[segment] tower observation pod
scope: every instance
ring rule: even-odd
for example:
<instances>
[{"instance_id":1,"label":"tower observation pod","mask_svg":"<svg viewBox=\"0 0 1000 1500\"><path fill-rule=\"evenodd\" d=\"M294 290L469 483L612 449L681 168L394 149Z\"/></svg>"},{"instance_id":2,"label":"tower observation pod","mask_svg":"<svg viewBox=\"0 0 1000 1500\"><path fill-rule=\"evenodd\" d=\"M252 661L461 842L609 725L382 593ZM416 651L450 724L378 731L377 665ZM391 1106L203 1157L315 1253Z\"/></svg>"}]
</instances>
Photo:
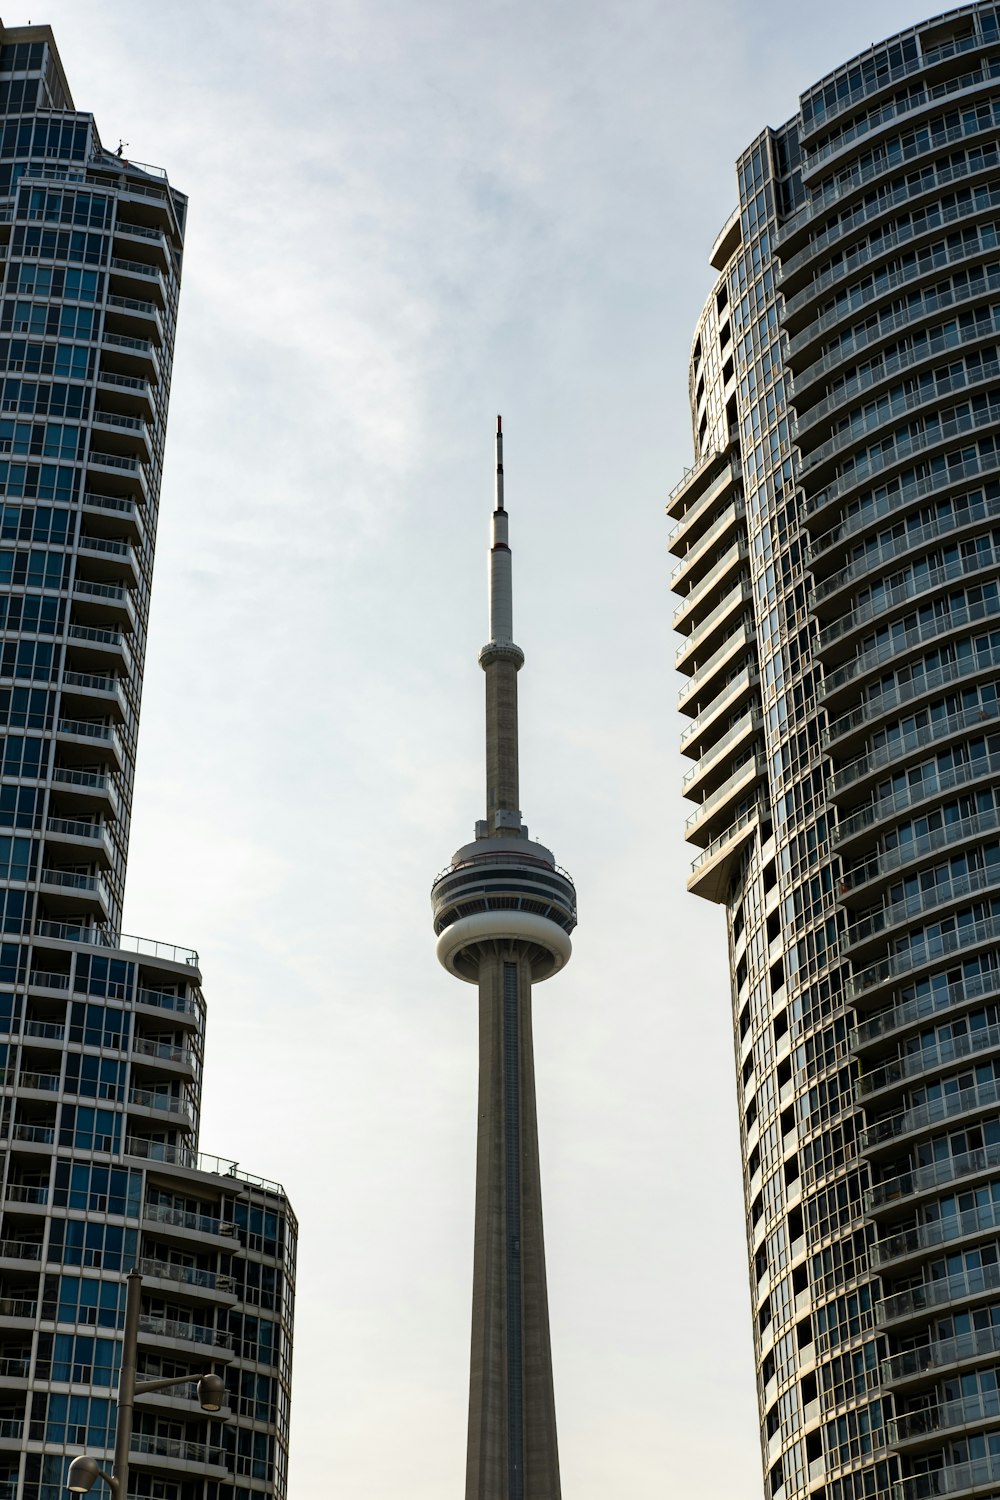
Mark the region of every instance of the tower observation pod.
<instances>
[{"instance_id":1,"label":"tower observation pod","mask_svg":"<svg viewBox=\"0 0 1000 1500\"><path fill-rule=\"evenodd\" d=\"M458 850L431 890L438 959L453 975L478 987L480 1053L472 1333L466 1500L561 1500L544 1253L532 1038L532 986L560 971L569 960L576 917L575 887L549 850L530 839L519 810L517 676L525 657L513 640L511 557L504 497L501 418L497 420L496 502L492 517L489 581L490 638L479 654L486 687L486 817L476 823L476 840Z\"/></svg>"}]
</instances>

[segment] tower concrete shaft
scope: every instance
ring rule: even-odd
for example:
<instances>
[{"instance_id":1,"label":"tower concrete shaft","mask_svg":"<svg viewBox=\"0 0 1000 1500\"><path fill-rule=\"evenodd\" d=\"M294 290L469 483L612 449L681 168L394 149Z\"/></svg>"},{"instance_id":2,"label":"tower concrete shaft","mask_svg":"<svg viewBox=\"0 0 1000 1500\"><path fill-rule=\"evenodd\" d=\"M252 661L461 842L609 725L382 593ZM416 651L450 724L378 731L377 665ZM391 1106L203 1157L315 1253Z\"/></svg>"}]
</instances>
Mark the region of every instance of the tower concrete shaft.
<instances>
[{"instance_id":1,"label":"tower concrete shaft","mask_svg":"<svg viewBox=\"0 0 1000 1500\"><path fill-rule=\"evenodd\" d=\"M533 1056L531 962L514 941L481 961L479 969L479 1105L471 1363L466 1500L559 1500L560 1486L544 1250Z\"/></svg>"},{"instance_id":2,"label":"tower concrete shaft","mask_svg":"<svg viewBox=\"0 0 1000 1500\"><path fill-rule=\"evenodd\" d=\"M486 681L487 818L476 825L476 841L459 850L431 889L439 960L452 974L477 985L479 996L479 1094L472 1334L466 1500L561 1500L544 1251L532 1036L532 987L562 968L571 956L570 936L576 921L575 889L548 849L529 839L518 806L517 675L524 657L513 641L511 566L503 492L502 433L497 419L497 492L490 557L490 639L479 654Z\"/></svg>"}]
</instances>

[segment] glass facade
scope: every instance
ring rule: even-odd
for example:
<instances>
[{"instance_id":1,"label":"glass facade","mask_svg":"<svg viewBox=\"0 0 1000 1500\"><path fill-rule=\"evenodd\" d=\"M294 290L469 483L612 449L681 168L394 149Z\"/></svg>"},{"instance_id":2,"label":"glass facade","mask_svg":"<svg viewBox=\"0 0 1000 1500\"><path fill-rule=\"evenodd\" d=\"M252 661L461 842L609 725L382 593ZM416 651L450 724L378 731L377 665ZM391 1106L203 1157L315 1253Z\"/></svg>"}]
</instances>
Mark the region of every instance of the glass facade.
<instances>
[{"instance_id":1,"label":"glass facade","mask_svg":"<svg viewBox=\"0 0 1000 1500\"><path fill-rule=\"evenodd\" d=\"M682 788L694 806L685 831L697 850L688 888L726 908L765 1492L776 1499L1000 1495L1000 484L1000 17L993 4L961 7L872 48L802 95L798 116L755 140L737 161L738 206L711 253L717 279L696 330L689 375L696 463L671 495L684 752L693 761Z\"/></svg>"},{"instance_id":2,"label":"glass facade","mask_svg":"<svg viewBox=\"0 0 1000 1500\"><path fill-rule=\"evenodd\" d=\"M121 935L121 914L159 491L187 204L160 171L104 150L91 116L74 108L49 29L0 27L0 1105L0 1500L54 1500L64 1494L68 1458L86 1449L111 1467L126 1271L137 1265L145 1280L139 1340L139 1377L191 1376L191 1383L138 1400L129 1494L166 1500L245 1500L286 1495L296 1223L282 1189L198 1152L205 1012L196 953ZM229 1407L206 1420L193 1385L208 1368L225 1377Z\"/></svg>"}]
</instances>

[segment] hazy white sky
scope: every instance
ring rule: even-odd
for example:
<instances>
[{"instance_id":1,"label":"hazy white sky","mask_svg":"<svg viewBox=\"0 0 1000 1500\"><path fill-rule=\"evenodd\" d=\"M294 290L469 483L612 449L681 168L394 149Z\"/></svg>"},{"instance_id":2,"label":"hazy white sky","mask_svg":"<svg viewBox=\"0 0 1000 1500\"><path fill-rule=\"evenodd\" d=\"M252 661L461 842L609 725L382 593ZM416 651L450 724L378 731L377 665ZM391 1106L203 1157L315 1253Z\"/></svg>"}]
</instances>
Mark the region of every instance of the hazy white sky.
<instances>
[{"instance_id":1,"label":"hazy white sky","mask_svg":"<svg viewBox=\"0 0 1000 1500\"><path fill-rule=\"evenodd\" d=\"M522 693L522 802L527 823L576 877L581 917L571 967L537 993L535 1027L552 1330L564 1493L580 1500L758 1500L759 1472L723 925L719 910L687 896L664 498L691 455L685 376L691 331L710 283L707 250L735 202L734 157L761 129L793 114L799 91L860 49L928 14L920 3L709 0L55 0L16 12L7 1L3 21L53 23L78 108L93 109L107 145L164 167L192 197L138 769L126 928L199 948L210 1012L203 1146L286 1183L301 1222L291 1500L440 1500L463 1493L473 1206L476 1063L474 995L435 964L428 887L480 815L485 564L495 412L503 412Z\"/></svg>"}]
</instances>

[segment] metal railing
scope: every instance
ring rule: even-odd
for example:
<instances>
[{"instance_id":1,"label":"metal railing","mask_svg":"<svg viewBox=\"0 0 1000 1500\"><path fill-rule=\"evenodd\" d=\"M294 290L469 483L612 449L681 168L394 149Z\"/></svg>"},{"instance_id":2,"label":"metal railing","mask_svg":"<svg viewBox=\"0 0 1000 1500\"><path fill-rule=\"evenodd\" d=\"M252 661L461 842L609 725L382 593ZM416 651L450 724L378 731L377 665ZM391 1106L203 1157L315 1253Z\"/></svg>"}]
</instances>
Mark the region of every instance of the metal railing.
<instances>
[{"instance_id":1,"label":"metal railing","mask_svg":"<svg viewBox=\"0 0 1000 1500\"><path fill-rule=\"evenodd\" d=\"M853 469L843 474L824 489L807 498L803 509L807 518L828 505L841 500L853 491L896 465L923 454L953 438L975 432L992 430L1000 420L1000 402L978 411L930 425L922 431L900 436L890 449L872 452L858 462ZM912 323L912 317L907 317L907 324Z\"/></svg>"},{"instance_id":2,"label":"metal railing","mask_svg":"<svg viewBox=\"0 0 1000 1500\"><path fill-rule=\"evenodd\" d=\"M207 1290L217 1290L229 1292L235 1284L233 1278L230 1276L188 1265L154 1259L144 1259L139 1262L139 1269L144 1276L162 1280L166 1280Z\"/></svg>"},{"instance_id":3,"label":"metal railing","mask_svg":"<svg viewBox=\"0 0 1000 1500\"><path fill-rule=\"evenodd\" d=\"M876 1270L903 1256L938 1247L980 1232L1000 1227L1000 1203L991 1202L960 1213L955 1213L896 1232L871 1246L872 1265Z\"/></svg>"},{"instance_id":4,"label":"metal railing","mask_svg":"<svg viewBox=\"0 0 1000 1500\"><path fill-rule=\"evenodd\" d=\"M788 352L792 357L835 327L867 309L890 293L906 288L932 271L963 264L970 257L994 252L998 245L994 226L986 224L977 228L975 241L952 246L942 241L934 246L911 251L908 256L901 257L902 263L898 269L886 269L874 275L859 287L842 293L833 307L820 314L789 341Z\"/></svg>"},{"instance_id":5,"label":"metal railing","mask_svg":"<svg viewBox=\"0 0 1000 1500\"><path fill-rule=\"evenodd\" d=\"M859 580L874 570L884 570L886 566L912 551L977 523L1000 520L1000 500L982 499L962 507L952 506L950 513L915 527L909 527L900 535L884 537L877 546L868 549L847 566L817 583L813 597L818 602Z\"/></svg>"},{"instance_id":6,"label":"metal railing","mask_svg":"<svg viewBox=\"0 0 1000 1500\"><path fill-rule=\"evenodd\" d=\"M191 1341L227 1349L232 1347L231 1337L227 1333L217 1332L214 1328L167 1318L142 1315L140 1319L140 1332L147 1333L162 1337Z\"/></svg>"},{"instance_id":7,"label":"metal railing","mask_svg":"<svg viewBox=\"0 0 1000 1500\"><path fill-rule=\"evenodd\" d=\"M924 1129L970 1111L993 1106L1000 1102L1000 1083L996 1078L985 1080L966 1089L940 1095L922 1104L914 1106L900 1114L874 1122L861 1133L861 1149L867 1150L885 1142L898 1140L900 1136Z\"/></svg>"},{"instance_id":8,"label":"metal railing","mask_svg":"<svg viewBox=\"0 0 1000 1500\"><path fill-rule=\"evenodd\" d=\"M845 986L845 997L850 1001L877 985L900 978L943 956L981 945L1000 937L1000 919L991 917L927 938L851 976Z\"/></svg>"},{"instance_id":9,"label":"metal railing","mask_svg":"<svg viewBox=\"0 0 1000 1500\"><path fill-rule=\"evenodd\" d=\"M962 980L927 992L870 1018L855 1027L848 1041L852 1049L856 1049L913 1023L973 1000L1000 993L1000 968L988 972L969 976Z\"/></svg>"},{"instance_id":10,"label":"metal railing","mask_svg":"<svg viewBox=\"0 0 1000 1500\"><path fill-rule=\"evenodd\" d=\"M917 859L983 833L1000 830L1000 808L994 806L977 814L947 822L923 835L900 842L892 848L845 872L840 883L841 893L853 890L875 879L905 867Z\"/></svg>"},{"instance_id":11,"label":"metal railing","mask_svg":"<svg viewBox=\"0 0 1000 1500\"><path fill-rule=\"evenodd\" d=\"M865 1207L868 1211L891 1204L942 1185L1000 1166L1000 1143L994 1143L969 1152L961 1153L917 1167L871 1187L865 1191ZM991 1269L997 1275L1000 1286L1000 1265L993 1265Z\"/></svg>"},{"instance_id":12,"label":"metal railing","mask_svg":"<svg viewBox=\"0 0 1000 1500\"><path fill-rule=\"evenodd\" d=\"M1000 706L995 702L983 702L978 707L964 710L892 738L838 769L829 780L829 791L833 796L865 777L917 750L922 749L963 730L977 728L1000 717Z\"/></svg>"}]
</instances>

